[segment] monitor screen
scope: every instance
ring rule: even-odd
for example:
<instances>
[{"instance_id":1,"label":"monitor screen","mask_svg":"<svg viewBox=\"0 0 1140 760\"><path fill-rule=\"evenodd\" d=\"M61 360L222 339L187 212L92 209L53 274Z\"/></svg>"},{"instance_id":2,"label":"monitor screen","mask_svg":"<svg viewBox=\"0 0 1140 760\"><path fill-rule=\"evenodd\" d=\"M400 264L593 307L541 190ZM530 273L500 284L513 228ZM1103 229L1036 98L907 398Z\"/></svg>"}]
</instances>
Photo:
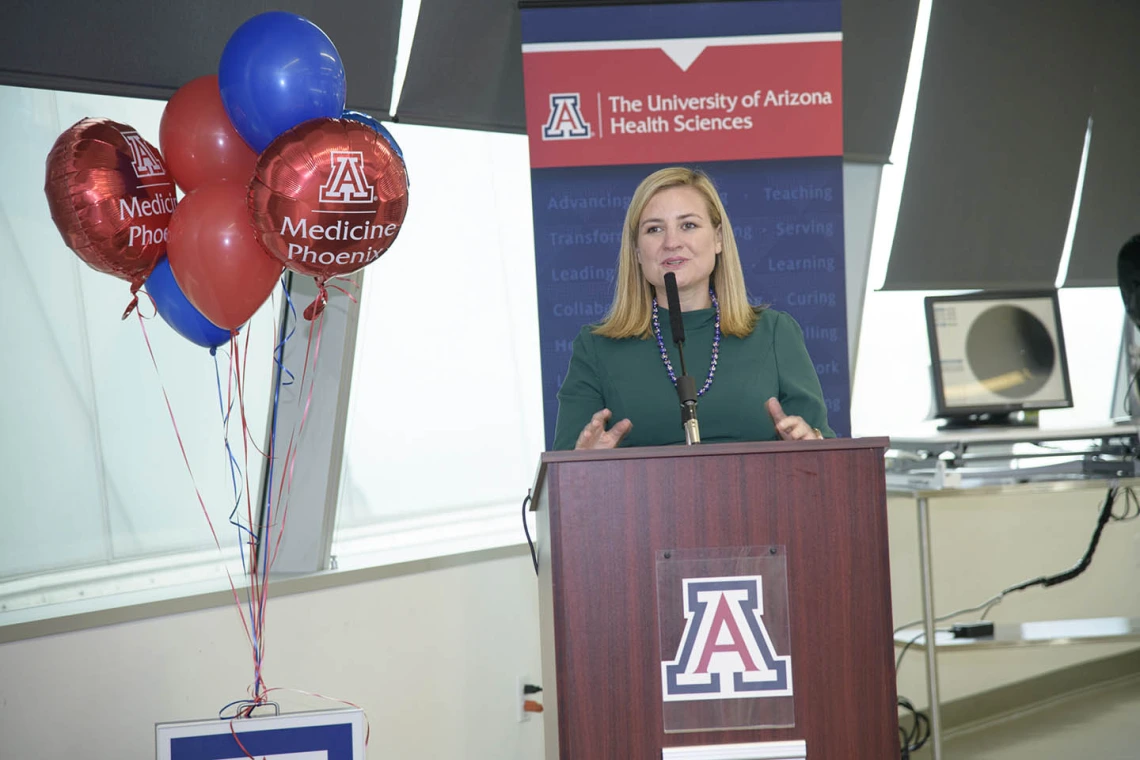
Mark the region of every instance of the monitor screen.
<instances>
[{"instance_id":1,"label":"monitor screen","mask_svg":"<svg viewBox=\"0 0 1140 760\"><path fill-rule=\"evenodd\" d=\"M980 292L963 295L927 297L925 302L935 396L936 415L940 417L960 417L974 415L999 415L1022 411L1072 407L1072 399L1056 290L1027 292Z\"/></svg>"}]
</instances>

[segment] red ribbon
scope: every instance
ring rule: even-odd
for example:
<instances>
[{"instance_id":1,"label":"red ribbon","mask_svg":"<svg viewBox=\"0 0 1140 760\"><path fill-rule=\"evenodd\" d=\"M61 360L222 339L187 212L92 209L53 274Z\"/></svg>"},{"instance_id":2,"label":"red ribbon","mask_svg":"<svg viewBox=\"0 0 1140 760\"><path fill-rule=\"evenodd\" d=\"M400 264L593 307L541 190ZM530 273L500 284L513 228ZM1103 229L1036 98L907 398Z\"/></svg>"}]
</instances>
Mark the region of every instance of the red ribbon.
<instances>
[{"instance_id":1,"label":"red ribbon","mask_svg":"<svg viewBox=\"0 0 1140 760\"><path fill-rule=\"evenodd\" d=\"M318 294L311 304L304 310L303 315L306 320L312 321L323 313L328 299L328 292L324 280L318 278L317 282L318 288Z\"/></svg>"},{"instance_id":2,"label":"red ribbon","mask_svg":"<svg viewBox=\"0 0 1140 760\"><path fill-rule=\"evenodd\" d=\"M181 452L195 492L217 548L221 551L220 543L200 491L197 486L184 444L177 425L168 395L162 382L161 377L145 325L141 310L136 312L150 356L152 363L159 378L160 386ZM234 599L243 627L252 649L253 645L251 630L247 622L231 575L227 566L226 572Z\"/></svg>"},{"instance_id":3,"label":"red ribbon","mask_svg":"<svg viewBox=\"0 0 1140 760\"><path fill-rule=\"evenodd\" d=\"M132 281L130 291L132 298L122 315L122 320L126 320L137 307L139 302L138 292L143 284L143 280L139 279Z\"/></svg>"}]
</instances>

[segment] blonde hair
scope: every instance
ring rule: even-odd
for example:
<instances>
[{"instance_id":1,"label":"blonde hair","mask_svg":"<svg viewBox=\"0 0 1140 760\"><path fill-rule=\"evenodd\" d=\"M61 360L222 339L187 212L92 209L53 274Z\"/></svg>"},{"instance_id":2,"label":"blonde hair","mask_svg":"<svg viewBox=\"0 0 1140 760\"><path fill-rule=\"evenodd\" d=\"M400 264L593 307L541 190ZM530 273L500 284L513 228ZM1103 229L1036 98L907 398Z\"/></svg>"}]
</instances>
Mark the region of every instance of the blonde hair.
<instances>
[{"instance_id":1,"label":"blonde hair","mask_svg":"<svg viewBox=\"0 0 1140 760\"><path fill-rule=\"evenodd\" d=\"M743 337L750 334L763 307L754 307L749 304L739 254L730 222L713 182L704 172L683 167L669 167L655 172L644 179L634 193L624 221L618 262L614 299L606 316L594 331L598 335L617 339L634 337L649 338L652 334L651 322L653 289L642 273L636 252L639 222L646 206L659 191L675 187L690 187L698 191L705 200L711 224L721 233L722 251L717 256L711 280L720 305L722 333Z\"/></svg>"}]
</instances>

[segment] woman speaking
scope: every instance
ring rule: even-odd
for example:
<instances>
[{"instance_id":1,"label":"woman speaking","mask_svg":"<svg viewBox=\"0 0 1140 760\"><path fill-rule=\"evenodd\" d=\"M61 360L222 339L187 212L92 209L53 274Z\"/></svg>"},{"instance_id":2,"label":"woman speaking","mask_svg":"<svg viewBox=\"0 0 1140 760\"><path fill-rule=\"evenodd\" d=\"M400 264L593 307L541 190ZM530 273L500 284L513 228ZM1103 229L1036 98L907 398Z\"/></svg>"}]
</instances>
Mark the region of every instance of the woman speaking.
<instances>
[{"instance_id":1,"label":"woman speaking","mask_svg":"<svg viewBox=\"0 0 1140 760\"><path fill-rule=\"evenodd\" d=\"M678 353L661 329L669 326L665 284L666 273L675 275L685 335L686 363L696 381L701 439L706 442L789 440L835 437L828 423L821 387L798 324L787 314L748 302L740 260L729 218L711 181L703 172L673 166L646 176L634 193L624 221L613 304L601 323L584 327L574 341L569 369L559 392L559 408L554 441L554 449L588 449L685 443L675 382L680 373Z\"/></svg>"}]
</instances>

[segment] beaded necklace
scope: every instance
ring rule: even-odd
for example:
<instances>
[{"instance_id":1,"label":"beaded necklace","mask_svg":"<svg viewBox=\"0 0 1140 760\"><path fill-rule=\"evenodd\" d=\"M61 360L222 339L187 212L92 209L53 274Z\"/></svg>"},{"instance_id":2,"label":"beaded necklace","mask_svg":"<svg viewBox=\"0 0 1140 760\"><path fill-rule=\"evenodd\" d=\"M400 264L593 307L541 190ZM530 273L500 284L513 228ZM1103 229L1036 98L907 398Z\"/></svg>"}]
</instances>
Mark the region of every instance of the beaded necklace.
<instances>
[{"instance_id":1,"label":"beaded necklace","mask_svg":"<svg viewBox=\"0 0 1140 760\"><path fill-rule=\"evenodd\" d=\"M710 287L709 292L715 312L714 333L709 372L703 387L698 392L698 397L703 395L711 385L716 371L721 333L720 310L718 301L714 291ZM652 325L662 359L671 382L676 386L677 379L666 348L659 324L658 307L657 299L654 297L652 301Z\"/></svg>"}]
</instances>

